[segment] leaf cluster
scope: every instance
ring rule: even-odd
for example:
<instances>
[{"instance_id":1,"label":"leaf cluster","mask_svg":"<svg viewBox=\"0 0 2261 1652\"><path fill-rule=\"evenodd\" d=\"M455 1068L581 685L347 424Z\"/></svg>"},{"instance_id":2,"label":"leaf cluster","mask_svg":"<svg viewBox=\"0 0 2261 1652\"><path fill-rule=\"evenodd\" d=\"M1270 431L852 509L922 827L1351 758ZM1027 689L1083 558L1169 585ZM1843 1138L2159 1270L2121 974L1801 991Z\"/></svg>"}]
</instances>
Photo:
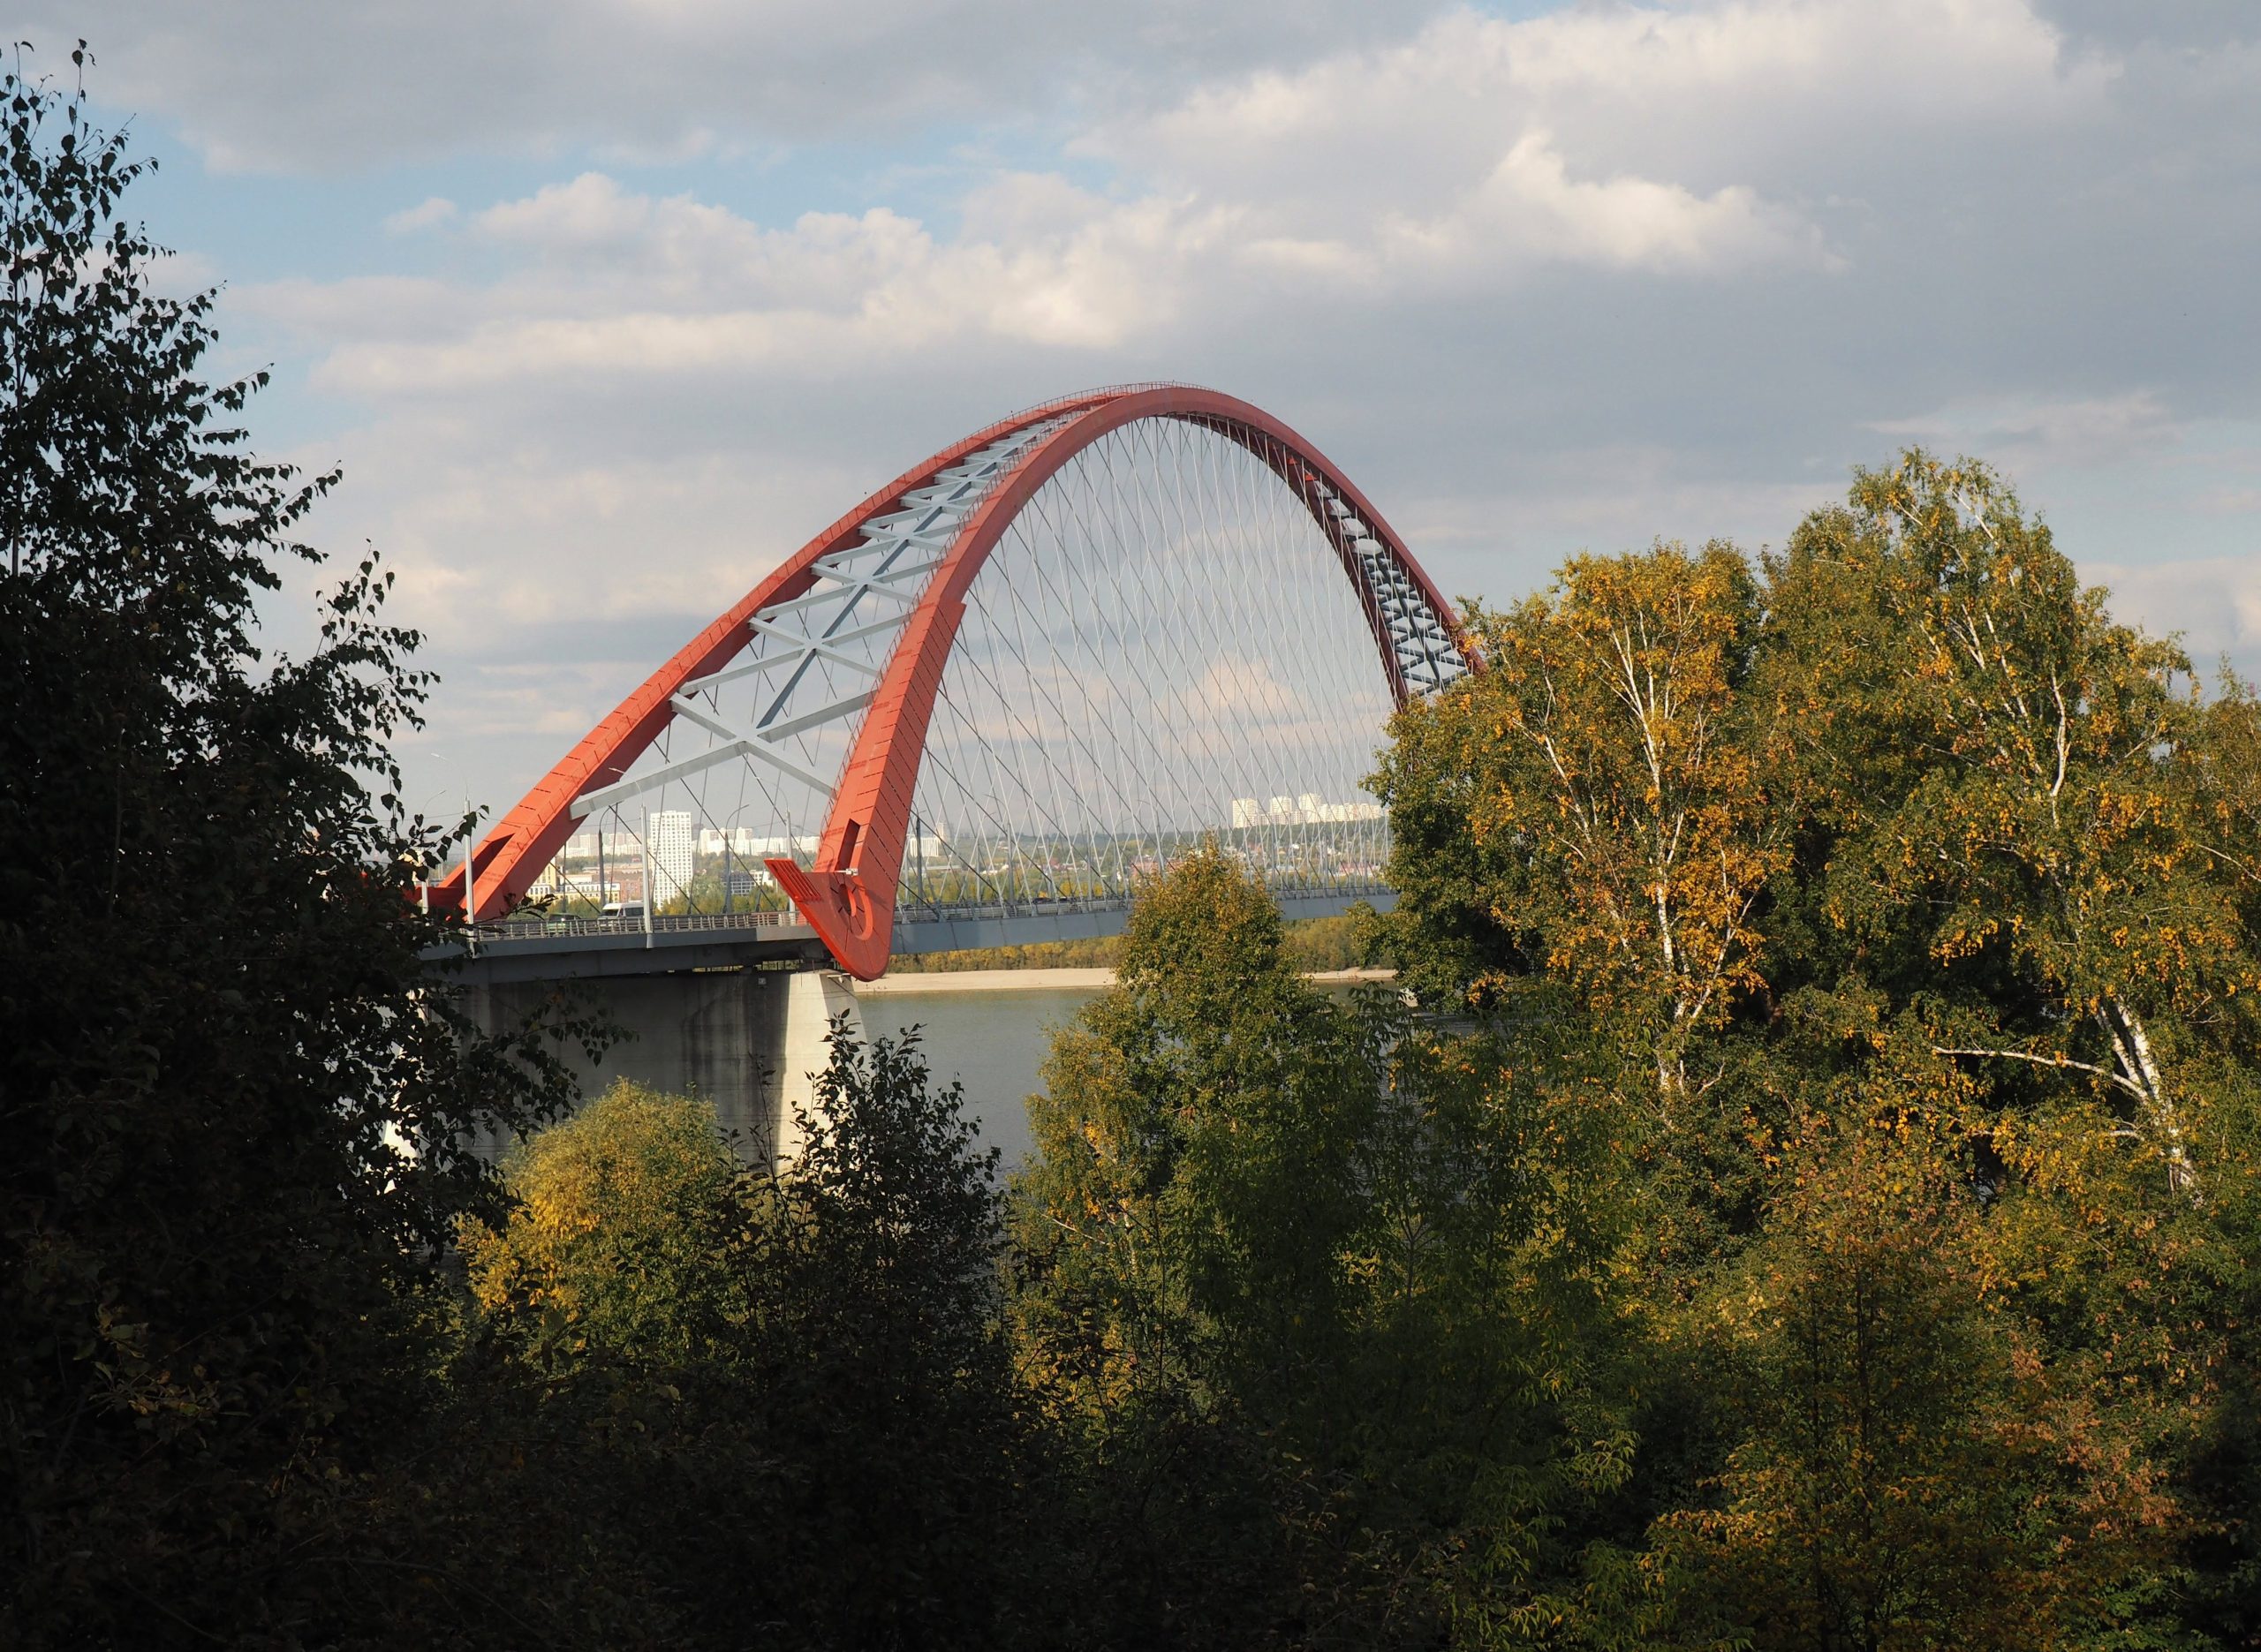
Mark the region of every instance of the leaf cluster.
<instances>
[{"instance_id":1,"label":"leaf cluster","mask_svg":"<svg viewBox=\"0 0 2261 1652\"><path fill-rule=\"evenodd\" d=\"M1911 451L1802 524L1781 553L1754 561L1726 547L1572 560L1550 593L1477 620L1486 669L1404 714L1378 781L1399 832L1394 944L1422 995L1527 1045L1546 1005L1566 1007L1622 1104L1654 1097L1630 1150L1637 1218L1620 1280L1638 1361L1695 1418L1656 1463L1676 1485L1625 1544L1658 1607L1644 1631L1657 1645L2237 1644L2230 1601L2251 1572L2250 1341L2257 1068L2253 695L2232 678L2209 697L2178 647L2124 625L1985 466Z\"/></svg>"},{"instance_id":2,"label":"leaf cluster","mask_svg":"<svg viewBox=\"0 0 2261 1652\"><path fill-rule=\"evenodd\" d=\"M261 381L205 381L212 295L176 300L151 286L155 247L116 209L141 168L71 99L5 72L0 184L0 1447L13 1497L0 1571L0 1640L21 1646L262 1631L284 1642L329 1617L328 1559L354 1540L360 1488L424 1398L442 1248L460 1216L492 1202L487 1174L460 1145L472 1131L526 1126L571 1093L556 1047L538 1029L505 1040L473 1036L421 954L442 935L406 898L409 867L446 838L397 808L386 744L415 714L425 681L406 661L415 637L382 617L388 577L366 560L323 600L318 640L305 658L261 660L251 645L255 603L287 564L319 560L294 535L329 483L249 454L238 418Z\"/></svg>"}]
</instances>

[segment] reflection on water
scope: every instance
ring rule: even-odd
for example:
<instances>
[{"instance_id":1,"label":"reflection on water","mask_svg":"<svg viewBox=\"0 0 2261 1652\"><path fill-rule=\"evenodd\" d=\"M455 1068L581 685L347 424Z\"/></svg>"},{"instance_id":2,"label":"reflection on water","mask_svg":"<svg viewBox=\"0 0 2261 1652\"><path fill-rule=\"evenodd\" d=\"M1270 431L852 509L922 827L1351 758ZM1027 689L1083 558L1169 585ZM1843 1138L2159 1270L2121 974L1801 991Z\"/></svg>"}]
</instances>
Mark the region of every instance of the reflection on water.
<instances>
[{"instance_id":1,"label":"reflection on water","mask_svg":"<svg viewBox=\"0 0 2261 1652\"><path fill-rule=\"evenodd\" d=\"M966 1112L978 1123L982 1145L1001 1150L1000 1174L1013 1169L1031 1147L1025 1098L1040 1087L1040 1069L1049 1051L1050 1034L1099 993L1099 989L1047 988L1040 990L949 991L873 994L860 999L866 1036L896 1037L916 1023L931 1071L938 1085L956 1079L964 1085Z\"/></svg>"}]
</instances>

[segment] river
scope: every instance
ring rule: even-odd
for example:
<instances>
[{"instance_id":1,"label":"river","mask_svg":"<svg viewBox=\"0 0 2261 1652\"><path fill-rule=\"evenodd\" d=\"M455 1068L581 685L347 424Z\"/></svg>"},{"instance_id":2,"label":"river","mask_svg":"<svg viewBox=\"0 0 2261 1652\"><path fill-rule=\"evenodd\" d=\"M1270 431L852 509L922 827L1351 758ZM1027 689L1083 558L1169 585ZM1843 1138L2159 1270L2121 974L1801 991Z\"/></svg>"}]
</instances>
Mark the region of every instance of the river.
<instances>
[{"instance_id":1,"label":"river","mask_svg":"<svg viewBox=\"0 0 2261 1652\"><path fill-rule=\"evenodd\" d=\"M1104 989L1107 971L1092 970L1017 971L1020 978L1003 984L991 972L970 972L961 980L947 973L889 977L858 993L866 1036L896 1037L916 1024L933 1077L940 1083L956 1080L964 1086L966 1110L979 1128L982 1146L999 1149L1001 1173L1010 1171L1031 1148L1025 1099L1040 1087L1040 1067L1049 1052L1051 1033Z\"/></svg>"},{"instance_id":2,"label":"river","mask_svg":"<svg viewBox=\"0 0 2261 1652\"><path fill-rule=\"evenodd\" d=\"M1032 1147L1025 1101L1040 1088L1040 1067L1049 1052L1052 1033L1111 984L1111 971L1102 969L890 975L860 988L857 993L866 1036L896 1037L917 1025L932 1075L939 1082L959 1082L983 1146L999 1149L1001 1173L1011 1171ZM1349 970L1306 978L1328 992L1347 992L1356 981L1383 978L1383 972Z\"/></svg>"}]
</instances>

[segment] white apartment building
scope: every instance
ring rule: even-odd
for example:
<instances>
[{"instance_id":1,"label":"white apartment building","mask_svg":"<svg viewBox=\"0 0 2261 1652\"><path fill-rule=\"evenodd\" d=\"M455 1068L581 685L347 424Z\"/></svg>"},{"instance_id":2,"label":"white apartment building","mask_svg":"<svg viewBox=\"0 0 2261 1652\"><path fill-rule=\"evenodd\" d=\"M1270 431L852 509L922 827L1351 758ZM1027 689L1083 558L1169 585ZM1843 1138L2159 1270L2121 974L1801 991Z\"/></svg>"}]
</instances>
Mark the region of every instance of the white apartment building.
<instances>
[{"instance_id":1,"label":"white apartment building","mask_svg":"<svg viewBox=\"0 0 2261 1652\"><path fill-rule=\"evenodd\" d=\"M739 863L756 863L769 857L786 857L797 854L813 855L818 840L813 836L762 835L747 827L717 828L703 827L697 834L696 850L700 861L719 860L726 855Z\"/></svg>"},{"instance_id":2,"label":"white apartment building","mask_svg":"<svg viewBox=\"0 0 2261 1652\"><path fill-rule=\"evenodd\" d=\"M1277 796L1264 801L1251 797L1230 800L1231 826L1236 830L1274 826L1296 826L1373 821L1382 818L1385 811L1378 801L1366 799L1334 803L1315 793L1304 793L1294 797Z\"/></svg>"},{"instance_id":3,"label":"white apartment building","mask_svg":"<svg viewBox=\"0 0 2261 1652\"><path fill-rule=\"evenodd\" d=\"M692 814L684 811L663 811L647 815L647 840L654 876L656 902L670 901L686 895L694 868L695 836Z\"/></svg>"}]
</instances>

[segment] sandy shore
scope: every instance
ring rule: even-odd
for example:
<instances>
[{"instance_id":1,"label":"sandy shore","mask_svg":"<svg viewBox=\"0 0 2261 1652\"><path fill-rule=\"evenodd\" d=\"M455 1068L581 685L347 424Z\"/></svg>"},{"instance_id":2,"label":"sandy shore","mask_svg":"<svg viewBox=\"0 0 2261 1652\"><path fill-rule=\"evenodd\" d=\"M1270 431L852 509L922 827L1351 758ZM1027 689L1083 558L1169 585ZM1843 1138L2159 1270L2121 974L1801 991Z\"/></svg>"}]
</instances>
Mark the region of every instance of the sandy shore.
<instances>
[{"instance_id":1,"label":"sandy shore","mask_svg":"<svg viewBox=\"0 0 2261 1652\"><path fill-rule=\"evenodd\" d=\"M1052 991L1100 991L1115 985L1115 971L1109 968L1070 968L889 973L875 980L857 984L857 996L977 992ZM1395 971L1381 969L1349 969L1315 973L1305 977L1316 984L1386 981L1394 977Z\"/></svg>"},{"instance_id":2,"label":"sandy shore","mask_svg":"<svg viewBox=\"0 0 2261 1652\"><path fill-rule=\"evenodd\" d=\"M1115 971L1110 968L1091 968L964 970L885 974L876 980L857 984L857 996L947 992L1072 990L1103 990L1115 984Z\"/></svg>"}]
</instances>

